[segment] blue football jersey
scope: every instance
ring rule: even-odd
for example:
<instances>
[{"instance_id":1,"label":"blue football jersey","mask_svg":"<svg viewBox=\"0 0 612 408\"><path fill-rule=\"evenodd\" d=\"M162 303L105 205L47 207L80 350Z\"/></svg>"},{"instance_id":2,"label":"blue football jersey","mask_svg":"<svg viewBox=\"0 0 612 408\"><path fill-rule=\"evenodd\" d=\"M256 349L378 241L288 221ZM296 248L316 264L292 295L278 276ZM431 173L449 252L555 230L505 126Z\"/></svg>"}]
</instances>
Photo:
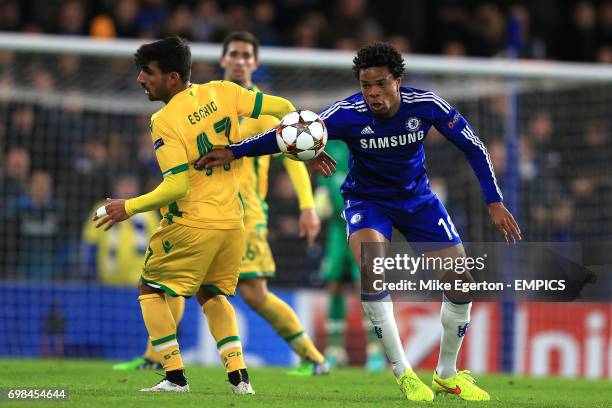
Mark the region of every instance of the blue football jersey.
<instances>
[{"instance_id":1,"label":"blue football jersey","mask_svg":"<svg viewBox=\"0 0 612 408\"><path fill-rule=\"evenodd\" d=\"M349 160L349 173L340 190L346 199L413 199L420 202L426 200L432 196L426 172L424 142L426 135L432 126L464 152L480 182L487 203L502 201L502 195L497 183L491 161L486 148L466 121L449 103L432 92L401 86L401 104L397 113L391 118L382 118L374 115L367 105L361 92L335 103L320 113L326 125L330 139L338 139L346 142L351 154Z\"/></svg>"}]
</instances>

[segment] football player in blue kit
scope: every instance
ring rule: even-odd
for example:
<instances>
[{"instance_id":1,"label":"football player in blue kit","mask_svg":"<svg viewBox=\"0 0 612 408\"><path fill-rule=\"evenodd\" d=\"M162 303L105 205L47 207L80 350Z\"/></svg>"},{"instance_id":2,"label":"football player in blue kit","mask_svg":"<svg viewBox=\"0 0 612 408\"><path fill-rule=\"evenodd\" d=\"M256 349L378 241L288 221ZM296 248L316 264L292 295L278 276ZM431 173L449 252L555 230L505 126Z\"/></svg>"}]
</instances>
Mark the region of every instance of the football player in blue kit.
<instances>
[{"instance_id":1,"label":"football player in blue kit","mask_svg":"<svg viewBox=\"0 0 612 408\"><path fill-rule=\"evenodd\" d=\"M520 228L509 211L505 208L488 152L466 120L446 101L432 92L400 86L405 64L401 55L392 45L378 42L361 47L354 59L353 71L362 91L333 104L319 114L326 124L330 139L344 141L350 150L349 173L340 190L346 203L343 214L346 221L349 246L357 263L362 265L362 243L380 243L383 248L390 242L393 226L417 249L429 248L425 257L460 258L466 255L461 240L446 209L430 188L425 166L424 139L432 126L463 151L480 183L491 220L507 243L513 243L521 239ZM448 290L444 295L441 310L442 332L438 364L433 375L432 388L437 393L452 393L466 400L490 400L488 393L476 385L468 370L457 371L456 364L458 353L470 320L471 294ZM396 380L407 399L418 401L431 401L434 397L432 390L419 379L406 359L395 321L389 291L376 292L364 285L362 289L362 304L365 315L369 317L392 365ZM276 128L219 150L213 150L195 165L208 168L222 165L240 157L271 154L279 151L275 134ZM309 162L309 167L325 175L333 174L334 162L329 156L323 154ZM469 273L455 274L456 279L471 281Z\"/></svg>"}]
</instances>

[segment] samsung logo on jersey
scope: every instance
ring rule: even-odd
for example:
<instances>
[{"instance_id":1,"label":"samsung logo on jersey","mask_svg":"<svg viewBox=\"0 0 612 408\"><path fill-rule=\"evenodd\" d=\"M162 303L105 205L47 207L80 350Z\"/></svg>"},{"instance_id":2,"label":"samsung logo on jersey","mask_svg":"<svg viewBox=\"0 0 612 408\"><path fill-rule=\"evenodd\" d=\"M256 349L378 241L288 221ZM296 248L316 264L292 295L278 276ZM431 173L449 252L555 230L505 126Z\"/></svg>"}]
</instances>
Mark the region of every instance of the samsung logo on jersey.
<instances>
[{"instance_id":1,"label":"samsung logo on jersey","mask_svg":"<svg viewBox=\"0 0 612 408\"><path fill-rule=\"evenodd\" d=\"M364 139L360 139L361 148L368 149L379 149L393 147L402 146L420 141L424 139L425 135L424 131L421 131L398 135L374 138Z\"/></svg>"}]
</instances>

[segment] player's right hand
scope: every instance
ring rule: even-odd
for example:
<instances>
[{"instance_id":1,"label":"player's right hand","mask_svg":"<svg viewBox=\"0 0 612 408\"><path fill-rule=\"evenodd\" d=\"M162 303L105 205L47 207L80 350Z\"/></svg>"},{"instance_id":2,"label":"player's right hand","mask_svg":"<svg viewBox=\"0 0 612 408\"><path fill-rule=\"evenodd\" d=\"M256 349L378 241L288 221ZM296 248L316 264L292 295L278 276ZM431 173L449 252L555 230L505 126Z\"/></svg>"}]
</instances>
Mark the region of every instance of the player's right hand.
<instances>
[{"instance_id":1,"label":"player's right hand","mask_svg":"<svg viewBox=\"0 0 612 408\"><path fill-rule=\"evenodd\" d=\"M305 163L310 173L318 172L325 177L329 177L335 173L336 169L336 161L329 155L323 150L316 158L306 161Z\"/></svg>"},{"instance_id":2,"label":"player's right hand","mask_svg":"<svg viewBox=\"0 0 612 408\"><path fill-rule=\"evenodd\" d=\"M235 158L232 151L228 148L223 149L214 149L201 157L194 163L195 170L202 170L224 165L231 162Z\"/></svg>"},{"instance_id":3,"label":"player's right hand","mask_svg":"<svg viewBox=\"0 0 612 408\"><path fill-rule=\"evenodd\" d=\"M512 215L501 202L497 202L488 204L490 217L493 224L497 229L508 244L513 244L522 239L520 228Z\"/></svg>"}]
</instances>

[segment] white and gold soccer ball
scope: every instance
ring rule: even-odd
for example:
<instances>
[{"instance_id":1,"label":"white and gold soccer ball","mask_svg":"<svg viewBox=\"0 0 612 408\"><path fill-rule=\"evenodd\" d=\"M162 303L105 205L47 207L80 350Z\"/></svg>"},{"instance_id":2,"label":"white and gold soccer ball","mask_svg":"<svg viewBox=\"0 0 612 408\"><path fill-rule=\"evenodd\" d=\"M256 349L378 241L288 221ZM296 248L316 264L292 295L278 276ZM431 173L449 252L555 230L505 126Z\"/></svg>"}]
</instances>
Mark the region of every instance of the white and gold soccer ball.
<instances>
[{"instance_id":1,"label":"white and gold soccer ball","mask_svg":"<svg viewBox=\"0 0 612 408\"><path fill-rule=\"evenodd\" d=\"M304 161L310 160L318 156L323 150L327 142L327 131L323 120L315 113L308 110L302 110L289 113L283 118L277 128L276 138L280 151L293 160Z\"/></svg>"}]
</instances>

